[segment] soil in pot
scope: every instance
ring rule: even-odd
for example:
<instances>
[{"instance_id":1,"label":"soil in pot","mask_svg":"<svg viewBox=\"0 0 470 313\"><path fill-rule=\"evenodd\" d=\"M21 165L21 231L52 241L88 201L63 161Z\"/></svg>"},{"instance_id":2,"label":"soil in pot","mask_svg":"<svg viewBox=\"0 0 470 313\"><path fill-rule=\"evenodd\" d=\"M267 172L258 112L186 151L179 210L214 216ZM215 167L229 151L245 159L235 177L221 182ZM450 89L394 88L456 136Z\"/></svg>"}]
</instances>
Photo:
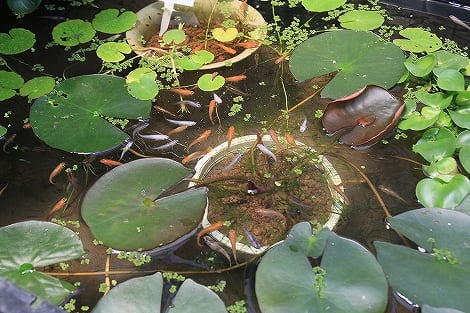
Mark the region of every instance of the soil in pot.
<instances>
[{"instance_id":1,"label":"soil in pot","mask_svg":"<svg viewBox=\"0 0 470 313\"><path fill-rule=\"evenodd\" d=\"M326 178L321 168L315 165L315 158L319 156L311 150L303 148L275 150L276 161L255 149L245 152L235 164L230 167L230 163L240 155L235 150L214 166L205 178L205 181L217 181L210 184L208 196L209 200L208 220L212 223L216 221L230 221L230 227L223 227L220 231L227 237L229 229L233 229L242 243L251 246L251 242L247 241L244 229L249 231L262 245L271 245L285 238L290 228L295 224L302 221L316 221L323 224L329 219L333 202Z\"/></svg>"}]
</instances>

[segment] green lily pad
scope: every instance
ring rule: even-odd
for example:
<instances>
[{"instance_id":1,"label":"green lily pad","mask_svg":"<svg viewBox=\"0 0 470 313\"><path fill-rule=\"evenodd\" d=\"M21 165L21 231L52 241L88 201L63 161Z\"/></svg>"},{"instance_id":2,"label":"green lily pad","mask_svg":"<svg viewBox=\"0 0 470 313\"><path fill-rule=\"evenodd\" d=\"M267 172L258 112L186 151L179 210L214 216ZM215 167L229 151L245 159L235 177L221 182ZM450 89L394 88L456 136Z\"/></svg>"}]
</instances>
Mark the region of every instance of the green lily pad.
<instances>
[{"instance_id":1,"label":"green lily pad","mask_svg":"<svg viewBox=\"0 0 470 313\"><path fill-rule=\"evenodd\" d=\"M58 44L64 46L74 46L91 41L91 39L95 36L96 32L91 23L84 21L80 19L72 19L60 23L53 28L52 33L53 40Z\"/></svg>"},{"instance_id":2,"label":"green lily pad","mask_svg":"<svg viewBox=\"0 0 470 313\"><path fill-rule=\"evenodd\" d=\"M280 243L269 250L262 258L256 273L255 289L260 308L263 313L306 312L325 312L329 310L333 312L364 313L371 312L384 312L387 302L387 294L388 286L382 270L372 254L359 244L353 241L341 237L327 230L329 234L319 267L312 268L310 261L300 246L296 246L294 241ZM294 226L288 237L294 236L295 228L299 227L301 223ZM311 231L304 240L299 238L298 242L305 242L312 235Z\"/></svg>"},{"instance_id":3,"label":"green lily pad","mask_svg":"<svg viewBox=\"0 0 470 313\"><path fill-rule=\"evenodd\" d=\"M0 137L3 137L7 132L7 128L3 127L5 126L0 125Z\"/></svg>"},{"instance_id":4,"label":"green lily pad","mask_svg":"<svg viewBox=\"0 0 470 313\"><path fill-rule=\"evenodd\" d=\"M466 173L470 173L470 130L466 130L459 134L457 138L457 145L459 149L459 159L463 168L468 172Z\"/></svg>"},{"instance_id":5,"label":"green lily pad","mask_svg":"<svg viewBox=\"0 0 470 313\"><path fill-rule=\"evenodd\" d=\"M448 112L451 117L453 122L460 127L467 129L470 129L470 105L466 105L464 106L460 106L458 107L454 110L449 110Z\"/></svg>"},{"instance_id":6,"label":"green lily pad","mask_svg":"<svg viewBox=\"0 0 470 313\"><path fill-rule=\"evenodd\" d=\"M302 4L305 8L306 10L314 12L324 12L332 10L338 8L346 3L346 0L302 0Z\"/></svg>"},{"instance_id":7,"label":"green lily pad","mask_svg":"<svg viewBox=\"0 0 470 313\"><path fill-rule=\"evenodd\" d=\"M205 64L209 64L215 59L214 54L206 50L200 50L195 53L187 56L183 56L180 58L175 59L175 63L180 67L185 70L196 70L200 68Z\"/></svg>"},{"instance_id":8,"label":"green lily pad","mask_svg":"<svg viewBox=\"0 0 470 313\"><path fill-rule=\"evenodd\" d=\"M128 92L123 78L106 75L85 75L63 80L49 95L38 98L33 104L30 110L30 121L34 132L39 138L52 147L71 152L84 153L91 153L108 150L118 145L129 138L129 135L107 121L103 117L107 116L115 118L128 119L143 119L148 117L151 107L150 102L135 99Z\"/></svg>"},{"instance_id":9,"label":"green lily pad","mask_svg":"<svg viewBox=\"0 0 470 313\"><path fill-rule=\"evenodd\" d=\"M191 171L176 161L163 158L152 158L133 161L117 167L101 177L88 191L83 200L82 209L82 217L88 225L96 239L101 240L105 245L122 250L136 250L141 249L148 250L171 243L193 231L200 224L205 209L207 200L205 188L190 189L180 193L166 196L159 198L162 194L190 175Z\"/></svg>"},{"instance_id":10,"label":"green lily pad","mask_svg":"<svg viewBox=\"0 0 470 313\"><path fill-rule=\"evenodd\" d=\"M18 74L16 72L12 72L1 70L0 71L0 101L2 101L10 98L16 95L16 93L15 89L18 89L22 87L24 83L24 79Z\"/></svg>"},{"instance_id":11,"label":"green lily pad","mask_svg":"<svg viewBox=\"0 0 470 313\"><path fill-rule=\"evenodd\" d=\"M222 87L225 83L225 78L219 75L207 74L203 74L198 80L197 84L200 89L204 91L213 91L217 90Z\"/></svg>"},{"instance_id":12,"label":"green lily pad","mask_svg":"<svg viewBox=\"0 0 470 313\"><path fill-rule=\"evenodd\" d=\"M218 27L219 28L214 28L212 31L212 35L213 35L215 39L221 42L229 42L236 38L238 34L238 30L236 28L232 27L225 29Z\"/></svg>"},{"instance_id":13,"label":"green lily pad","mask_svg":"<svg viewBox=\"0 0 470 313\"><path fill-rule=\"evenodd\" d=\"M159 92L159 88L156 81L156 72L148 68L137 68L129 73L126 77L126 82L129 94L138 99L143 100L150 100L155 98Z\"/></svg>"},{"instance_id":14,"label":"green lily pad","mask_svg":"<svg viewBox=\"0 0 470 313\"><path fill-rule=\"evenodd\" d=\"M456 148L456 139L453 133L449 130L445 128L431 128L427 130L412 148L413 151L420 154L421 156L429 162L433 162L442 159L442 158L452 156Z\"/></svg>"},{"instance_id":15,"label":"green lily pad","mask_svg":"<svg viewBox=\"0 0 470 313\"><path fill-rule=\"evenodd\" d=\"M429 166L423 165L423 171L428 177L433 178L437 178L445 182L449 182L458 172L458 166L456 160L452 157L446 157L430 164Z\"/></svg>"},{"instance_id":16,"label":"green lily pad","mask_svg":"<svg viewBox=\"0 0 470 313\"><path fill-rule=\"evenodd\" d=\"M424 56L419 58L415 61L406 61L404 64L410 73L416 77L424 77L430 74L435 66L437 65L437 57L432 54L428 54Z\"/></svg>"},{"instance_id":17,"label":"green lily pad","mask_svg":"<svg viewBox=\"0 0 470 313\"><path fill-rule=\"evenodd\" d=\"M186 35L184 31L180 29L172 29L165 32L162 37L163 42L167 44L179 44L185 41L186 39Z\"/></svg>"},{"instance_id":18,"label":"green lily pad","mask_svg":"<svg viewBox=\"0 0 470 313\"><path fill-rule=\"evenodd\" d=\"M423 130L428 128L434 124L437 120L442 109L431 107L422 107L421 112L415 111L410 114L407 114L405 119L399 122L398 127L403 130L409 130L407 129L416 130Z\"/></svg>"},{"instance_id":19,"label":"green lily pad","mask_svg":"<svg viewBox=\"0 0 470 313\"><path fill-rule=\"evenodd\" d=\"M36 271L35 268L47 266L81 257L85 253L81 242L77 234L71 230L62 226L50 222L34 221L25 221L0 228L0 249L2 257L0 259L0 276L12 282L35 295L41 300L45 300L55 304L61 303L75 288L69 283Z\"/></svg>"},{"instance_id":20,"label":"green lily pad","mask_svg":"<svg viewBox=\"0 0 470 313\"><path fill-rule=\"evenodd\" d=\"M43 0L7 0L7 4L10 9L14 12L18 14L27 14L32 12L35 11L42 1Z\"/></svg>"},{"instance_id":21,"label":"green lily pad","mask_svg":"<svg viewBox=\"0 0 470 313\"><path fill-rule=\"evenodd\" d=\"M28 50L32 48L36 41L35 34L28 30L23 28L12 28L7 35L7 33L0 33L0 54L9 55L17 54Z\"/></svg>"},{"instance_id":22,"label":"green lily pad","mask_svg":"<svg viewBox=\"0 0 470 313\"><path fill-rule=\"evenodd\" d=\"M447 94L440 92L431 93L423 91L416 91L415 94L416 98L421 102L426 105L435 108L444 109L448 107L452 102L453 98L453 94Z\"/></svg>"},{"instance_id":23,"label":"green lily pad","mask_svg":"<svg viewBox=\"0 0 470 313\"><path fill-rule=\"evenodd\" d=\"M132 52L132 48L128 44L124 42L107 42L102 44L97 48L96 53L99 58L106 62L119 62L125 59L124 54L128 54Z\"/></svg>"},{"instance_id":24,"label":"green lily pad","mask_svg":"<svg viewBox=\"0 0 470 313\"><path fill-rule=\"evenodd\" d=\"M133 11L127 11L121 12L117 9L109 9L103 10L97 14L95 16L92 21L92 25L95 30L105 33L110 34L117 34L122 33L132 28L136 22L137 16Z\"/></svg>"},{"instance_id":25,"label":"green lily pad","mask_svg":"<svg viewBox=\"0 0 470 313\"><path fill-rule=\"evenodd\" d=\"M434 74L438 75L440 71L447 69L463 70L467 67L469 63L469 59L461 55L457 54L444 50L440 50L433 53L437 58L437 65L434 70Z\"/></svg>"},{"instance_id":26,"label":"green lily pad","mask_svg":"<svg viewBox=\"0 0 470 313\"><path fill-rule=\"evenodd\" d=\"M20 96L28 96L29 100L35 99L47 94L53 90L55 86L55 81L52 77L46 76L42 76L40 77L36 77L26 82L20 89Z\"/></svg>"},{"instance_id":27,"label":"green lily pad","mask_svg":"<svg viewBox=\"0 0 470 313\"><path fill-rule=\"evenodd\" d=\"M393 43L398 46L403 50L412 52L416 53L425 52L433 52L440 49L442 46L442 42L438 36L428 31L421 28L407 28L400 31L399 34L408 39L394 39Z\"/></svg>"},{"instance_id":28,"label":"green lily pad","mask_svg":"<svg viewBox=\"0 0 470 313\"><path fill-rule=\"evenodd\" d=\"M458 70L452 69L447 69L442 71L437 74L437 83L438 87L444 90L451 91L464 91L465 89L465 81L464 77Z\"/></svg>"},{"instance_id":29,"label":"green lily pad","mask_svg":"<svg viewBox=\"0 0 470 313\"><path fill-rule=\"evenodd\" d=\"M468 251L468 239L470 235L470 216L457 211L433 208L409 211L393 217L389 220L391 227L410 239L418 245L424 248L427 252L422 252L403 246L382 242L374 242L377 252L378 260L387 275L389 283L393 289L399 292L415 304L422 305L426 304L436 307L445 307L470 312L470 299L468 295L468 283L470 276L468 269L470 262L470 255ZM445 296L441 293L445 290Z\"/></svg>"},{"instance_id":30,"label":"green lily pad","mask_svg":"<svg viewBox=\"0 0 470 313\"><path fill-rule=\"evenodd\" d=\"M377 28L381 26L384 22L384 17L379 13L375 11L363 10L352 10L345 13L338 18L341 26L346 29L359 30L372 30Z\"/></svg>"},{"instance_id":31,"label":"green lily pad","mask_svg":"<svg viewBox=\"0 0 470 313\"><path fill-rule=\"evenodd\" d=\"M470 180L462 174L457 174L449 182L444 182L437 179L433 179L427 178L419 181L416 187L416 194L419 201L421 203L426 207L433 208L431 207L454 208L470 193Z\"/></svg>"},{"instance_id":32,"label":"green lily pad","mask_svg":"<svg viewBox=\"0 0 470 313\"><path fill-rule=\"evenodd\" d=\"M321 93L322 97L339 98L352 94L367 85L376 85L388 89L395 85L406 69L402 65L405 60L403 53L399 48L392 44L383 40L371 32L347 30L337 30L324 33L307 39L294 50L289 63L291 71L296 79L302 81L330 73L337 72L335 76L324 88Z\"/></svg>"}]
</instances>

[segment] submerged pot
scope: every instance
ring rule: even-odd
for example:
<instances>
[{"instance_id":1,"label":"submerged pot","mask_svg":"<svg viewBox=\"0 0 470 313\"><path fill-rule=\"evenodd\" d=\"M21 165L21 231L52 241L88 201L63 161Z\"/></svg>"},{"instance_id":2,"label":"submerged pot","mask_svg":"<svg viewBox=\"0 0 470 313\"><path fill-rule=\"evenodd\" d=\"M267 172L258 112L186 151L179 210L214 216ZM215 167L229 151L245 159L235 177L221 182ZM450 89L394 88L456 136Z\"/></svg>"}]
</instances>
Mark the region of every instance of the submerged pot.
<instances>
[{"instance_id":1,"label":"submerged pot","mask_svg":"<svg viewBox=\"0 0 470 313\"><path fill-rule=\"evenodd\" d=\"M316 154L315 160L311 159L307 159L305 167L310 168L318 173L318 176L323 176L324 187L332 207L324 208L326 220L320 221L324 226L333 229L338 222L343 210L345 204L344 194L341 185L342 181L337 171L328 160L323 156L317 155L315 150L307 146L300 142L296 142L298 147L289 146L280 139L285 148L277 150L272 138L268 135L262 137L263 145L275 153L279 162L284 154L301 157L302 153L311 155ZM250 135L236 138L232 141L229 149L227 149L229 143L225 142L219 145L197 162L195 169L194 179L205 181L209 181L227 174L221 167L224 167L228 160L232 160L241 153L247 155L251 154L251 149L257 139L257 135ZM256 247L242 239L244 242L237 241L236 245L237 251L253 255L258 254L263 252L275 243L267 244ZM203 219L202 225L204 228L217 221L210 221L210 212L214 202L211 203L211 193L216 187L209 184L209 201ZM226 235L219 231L214 231L209 234L216 240L226 247L230 248L231 244L229 239ZM289 230L286 222L286 227L281 234L277 234L280 238L277 242L283 239ZM301 207L295 210L312 210L312 208ZM250 196L250 191L248 187L247 193L249 197L257 197L257 195ZM277 199L277 188L276 191L270 191ZM254 152L260 155L261 153L256 147ZM246 237L246 233L236 234ZM231 220L232 217L228 217L222 220ZM313 194L307 196L314 198ZM291 222L289 228L293 226ZM274 215L270 218L276 218ZM240 221L234 221L236 224ZM269 162L273 163L273 159Z\"/></svg>"},{"instance_id":2,"label":"submerged pot","mask_svg":"<svg viewBox=\"0 0 470 313\"><path fill-rule=\"evenodd\" d=\"M130 30L126 32L126 37L129 44L137 55L142 55L146 53L141 49L144 48L143 42L147 42L153 35L159 32L163 10L163 2L159 1L148 5L137 12L137 21L135 26ZM214 5L218 5L218 1L210 0L196 0L193 7L175 5L175 11L173 12L170 24L175 24L184 23L184 25L195 26L199 23L200 27L206 27L208 21L215 18L211 16ZM245 11L246 26L252 30L259 29L257 41L265 38L267 32L265 27L266 23L262 15L254 8L248 5ZM204 65L200 69L204 70L209 69L218 68L241 61L256 51L258 47L245 49L240 53L222 62L216 62ZM237 0L229 1L232 7L234 17L239 12L243 2Z\"/></svg>"}]
</instances>

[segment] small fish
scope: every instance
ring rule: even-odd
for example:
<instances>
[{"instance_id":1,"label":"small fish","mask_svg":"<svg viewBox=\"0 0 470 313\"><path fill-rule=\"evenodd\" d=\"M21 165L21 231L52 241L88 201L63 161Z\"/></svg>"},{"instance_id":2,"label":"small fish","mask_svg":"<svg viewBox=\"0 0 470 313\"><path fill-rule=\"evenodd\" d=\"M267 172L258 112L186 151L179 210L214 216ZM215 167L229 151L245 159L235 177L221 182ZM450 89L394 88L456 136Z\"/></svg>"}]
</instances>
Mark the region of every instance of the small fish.
<instances>
[{"instance_id":1,"label":"small fish","mask_svg":"<svg viewBox=\"0 0 470 313\"><path fill-rule=\"evenodd\" d=\"M8 138L3 145L3 152L5 153L9 153L6 150L9 145L13 142L16 137L16 134L13 134L9 137Z\"/></svg>"},{"instance_id":2,"label":"small fish","mask_svg":"<svg viewBox=\"0 0 470 313\"><path fill-rule=\"evenodd\" d=\"M45 219L47 220L56 212L62 209L65 205L67 201L67 199L66 197L62 197L47 213Z\"/></svg>"},{"instance_id":3,"label":"small fish","mask_svg":"<svg viewBox=\"0 0 470 313\"><path fill-rule=\"evenodd\" d=\"M212 43L216 46L222 49L226 52L233 55L234 54L238 53L237 52L236 50L226 46L227 45L221 44L223 43L213 41Z\"/></svg>"},{"instance_id":4,"label":"small fish","mask_svg":"<svg viewBox=\"0 0 470 313\"><path fill-rule=\"evenodd\" d=\"M188 145L187 150L189 150L192 146L205 140L210 136L211 132L210 128L209 130L204 131L202 134L195 139Z\"/></svg>"},{"instance_id":5,"label":"small fish","mask_svg":"<svg viewBox=\"0 0 470 313\"><path fill-rule=\"evenodd\" d=\"M226 250L221 247L216 241L209 236L204 236L203 239L205 243L210 249L223 255L229 262L229 263L231 267L231 259L229 255Z\"/></svg>"},{"instance_id":6,"label":"small fish","mask_svg":"<svg viewBox=\"0 0 470 313\"><path fill-rule=\"evenodd\" d=\"M470 30L470 26L468 25L460 19L457 17L453 15L449 15L449 17L452 21L458 25L463 27L469 30Z\"/></svg>"},{"instance_id":7,"label":"small fish","mask_svg":"<svg viewBox=\"0 0 470 313\"><path fill-rule=\"evenodd\" d=\"M379 185L378 187L382 192L386 193L395 198L407 204L409 202L399 195L399 194L383 185Z\"/></svg>"},{"instance_id":8,"label":"small fish","mask_svg":"<svg viewBox=\"0 0 470 313\"><path fill-rule=\"evenodd\" d=\"M193 54L203 49L205 44L205 42L203 42L199 44L193 48L192 47L191 53Z\"/></svg>"},{"instance_id":9,"label":"small fish","mask_svg":"<svg viewBox=\"0 0 470 313\"><path fill-rule=\"evenodd\" d=\"M233 138L235 134L235 128L233 125L229 127L227 134L227 150L230 149L231 143Z\"/></svg>"},{"instance_id":10,"label":"small fish","mask_svg":"<svg viewBox=\"0 0 470 313\"><path fill-rule=\"evenodd\" d=\"M181 106L185 106L188 105L195 108L201 108L201 104L198 102L190 100L182 100L175 103Z\"/></svg>"},{"instance_id":11,"label":"small fish","mask_svg":"<svg viewBox=\"0 0 470 313\"><path fill-rule=\"evenodd\" d=\"M259 46L259 43L256 41L246 41L244 42L240 42L236 44L235 45L235 46L240 47L246 49L254 48Z\"/></svg>"},{"instance_id":12,"label":"small fish","mask_svg":"<svg viewBox=\"0 0 470 313\"><path fill-rule=\"evenodd\" d=\"M252 233L250 233L248 229L247 229L245 225L243 225L243 230L245 237L247 240L253 247L257 249L261 248L262 245L261 244Z\"/></svg>"},{"instance_id":13,"label":"small fish","mask_svg":"<svg viewBox=\"0 0 470 313\"><path fill-rule=\"evenodd\" d=\"M169 139L169 136L164 134L139 134L139 137L149 140L160 141Z\"/></svg>"},{"instance_id":14,"label":"small fish","mask_svg":"<svg viewBox=\"0 0 470 313\"><path fill-rule=\"evenodd\" d=\"M202 244L200 242L200 238L205 235L211 232L218 230L224 226L224 221L219 221L212 224L198 232L197 237L197 243L201 248Z\"/></svg>"},{"instance_id":15,"label":"small fish","mask_svg":"<svg viewBox=\"0 0 470 313\"><path fill-rule=\"evenodd\" d=\"M374 123L375 119L376 121L376 116L372 114L364 117L360 117L356 122L358 126L365 127L369 126Z\"/></svg>"},{"instance_id":16,"label":"small fish","mask_svg":"<svg viewBox=\"0 0 470 313\"><path fill-rule=\"evenodd\" d=\"M210 123L211 121L212 125L216 125L215 124L213 120L213 113L216 108L217 104L217 101L214 99L210 101L209 106L208 112Z\"/></svg>"},{"instance_id":17,"label":"small fish","mask_svg":"<svg viewBox=\"0 0 470 313\"><path fill-rule=\"evenodd\" d=\"M233 93L237 95L245 96L249 96L252 94L245 92L244 92L237 88L229 84L228 84L226 85L225 85L227 90L228 90Z\"/></svg>"},{"instance_id":18,"label":"small fish","mask_svg":"<svg viewBox=\"0 0 470 313\"><path fill-rule=\"evenodd\" d=\"M243 153L239 151L229 164L224 167L221 171L224 172L228 171L234 167L236 163L238 163L239 162L243 155Z\"/></svg>"},{"instance_id":19,"label":"small fish","mask_svg":"<svg viewBox=\"0 0 470 313\"><path fill-rule=\"evenodd\" d=\"M279 148L277 149L281 149L283 148L279 141L277 134L273 129L270 129L268 132L273 141L276 145Z\"/></svg>"},{"instance_id":20,"label":"small fish","mask_svg":"<svg viewBox=\"0 0 470 313\"><path fill-rule=\"evenodd\" d=\"M49 176L49 181L51 184L55 184L54 183L53 179L65 168L65 162L61 162L52 170Z\"/></svg>"},{"instance_id":21,"label":"small fish","mask_svg":"<svg viewBox=\"0 0 470 313\"><path fill-rule=\"evenodd\" d=\"M122 160L123 157L128 150L132 147L133 143L132 139L131 141L130 139L128 142L122 150L122 152L120 156L119 161Z\"/></svg>"},{"instance_id":22,"label":"small fish","mask_svg":"<svg viewBox=\"0 0 470 313\"><path fill-rule=\"evenodd\" d=\"M160 106L156 105L154 106L153 106L157 111L171 115L173 117L177 117L177 115L167 110Z\"/></svg>"},{"instance_id":23,"label":"small fish","mask_svg":"<svg viewBox=\"0 0 470 313\"><path fill-rule=\"evenodd\" d=\"M288 54L283 54L274 61L275 64L279 64L281 63L287 58Z\"/></svg>"},{"instance_id":24,"label":"small fish","mask_svg":"<svg viewBox=\"0 0 470 313\"><path fill-rule=\"evenodd\" d=\"M137 125L134 129L132 133L132 139L135 140L135 138L140 132L141 131L150 125L148 122L144 122L139 125Z\"/></svg>"},{"instance_id":25,"label":"small fish","mask_svg":"<svg viewBox=\"0 0 470 313\"><path fill-rule=\"evenodd\" d=\"M208 153L212 150L212 147L208 146L205 150L200 150L192 153L186 156L181 162L182 164L186 164L194 160L202 157Z\"/></svg>"},{"instance_id":26,"label":"small fish","mask_svg":"<svg viewBox=\"0 0 470 313\"><path fill-rule=\"evenodd\" d=\"M26 123L21 127L24 129L30 129L32 127L30 122Z\"/></svg>"},{"instance_id":27,"label":"small fish","mask_svg":"<svg viewBox=\"0 0 470 313\"><path fill-rule=\"evenodd\" d=\"M213 93L213 99L218 103L216 104L220 104L222 103L222 99L215 93Z\"/></svg>"},{"instance_id":28,"label":"small fish","mask_svg":"<svg viewBox=\"0 0 470 313\"><path fill-rule=\"evenodd\" d=\"M180 126L193 126L197 123L194 121L178 120L166 119L166 121L172 124Z\"/></svg>"},{"instance_id":29,"label":"small fish","mask_svg":"<svg viewBox=\"0 0 470 313\"><path fill-rule=\"evenodd\" d=\"M277 217L281 219L283 223L283 225L286 225L286 218L283 214L278 211L269 209L256 209L255 211L256 213L261 215L262 216L273 217Z\"/></svg>"},{"instance_id":30,"label":"small fish","mask_svg":"<svg viewBox=\"0 0 470 313\"><path fill-rule=\"evenodd\" d=\"M287 142L292 146L297 147L297 144L294 138L290 133L286 133L285 137Z\"/></svg>"},{"instance_id":31,"label":"small fish","mask_svg":"<svg viewBox=\"0 0 470 313\"><path fill-rule=\"evenodd\" d=\"M188 126L186 125L182 125L184 126L179 126L171 130L167 133L168 136L178 133L182 132L188 128Z\"/></svg>"},{"instance_id":32,"label":"small fish","mask_svg":"<svg viewBox=\"0 0 470 313\"><path fill-rule=\"evenodd\" d=\"M150 149L155 151L159 151L166 150L173 147L174 146L180 141L177 140L172 140L166 144L159 146L155 147L151 147Z\"/></svg>"},{"instance_id":33,"label":"small fish","mask_svg":"<svg viewBox=\"0 0 470 313\"><path fill-rule=\"evenodd\" d=\"M302 123L299 128L299 132L302 133L304 133L307 129L307 118L305 115Z\"/></svg>"},{"instance_id":34,"label":"small fish","mask_svg":"<svg viewBox=\"0 0 470 313\"><path fill-rule=\"evenodd\" d=\"M265 146L262 144L257 144L256 147L264 154L270 157L271 157L276 163L277 159L274 153Z\"/></svg>"},{"instance_id":35,"label":"small fish","mask_svg":"<svg viewBox=\"0 0 470 313\"><path fill-rule=\"evenodd\" d=\"M8 186L8 182L5 186L0 189L0 198L2 195L5 191Z\"/></svg>"},{"instance_id":36,"label":"small fish","mask_svg":"<svg viewBox=\"0 0 470 313\"><path fill-rule=\"evenodd\" d=\"M225 80L227 82L238 82L246 79L248 77L245 75L238 75L234 76L226 77Z\"/></svg>"},{"instance_id":37,"label":"small fish","mask_svg":"<svg viewBox=\"0 0 470 313\"><path fill-rule=\"evenodd\" d=\"M122 162L121 164L121 162L110 159L100 159L99 162L107 166L113 167L115 166L119 166L123 164Z\"/></svg>"},{"instance_id":38,"label":"small fish","mask_svg":"<svg viewBox=\"0 0 470 313\"><path fill-rule=\"evenodd\" d=\"M228 235L229 240L231 244L232 253L234 258L235 263L238 264L237 255L237 250L236 246L237 242L237 237L236 232L232 229L230 229Z\"/></svg>"},{"instance_id":39,"label":"small fish","mask_svg":"<svg viewBox=\"0 0 470 313\"><path fill-rule=\"evenodd\" d=\"M255 195L266 192L266 189L261 188L254 184L252 181L248 180L247 185L247 194L250 195L254 196Z\"/></svg>"},{"instance_id":40,"label":"small fish","mask_svg":"<svg viewBox=\"0 0 470 313\"><path fill-rule=\"evenodd\" d=\"M171 88L170 91L179 95L184 96L189 96L194 94L194 91L186 89L178 88Z\"/></svg>"}]
</instances>

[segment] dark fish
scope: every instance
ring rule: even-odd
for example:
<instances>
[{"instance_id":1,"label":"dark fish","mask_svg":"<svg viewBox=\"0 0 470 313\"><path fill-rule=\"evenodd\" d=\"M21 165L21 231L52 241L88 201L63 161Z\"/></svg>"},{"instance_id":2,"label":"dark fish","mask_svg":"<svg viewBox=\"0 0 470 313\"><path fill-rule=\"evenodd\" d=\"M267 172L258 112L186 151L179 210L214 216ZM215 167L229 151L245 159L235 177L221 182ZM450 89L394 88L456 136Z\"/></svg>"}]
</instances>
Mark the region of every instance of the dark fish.
<instances>
[{"instance_id":1,"label":"dark fish","mask_svg":"<svg viewBox=\"0 0 470 313\"><path fill-rule=\"evenodd\" d=\"M229 255L226 250L221 247L212 237L208 236L204 236L203 239L206 245L212 250L224 256L229 262L229 263L231 267L231 259Z\"/></svg>"},{"instance_id":2,"label":"dark fish","mask_svg":"<svg viewBox=\"0 0 470 313\"><path fill-rule=\"evenodd\" d=\"M243 225L243 230L245 237L250 244L251 245L255 248L257 249L261 248L262 245L261 244L252 233L249 232L245 225Z\"/></svg>"}]
</instances>

